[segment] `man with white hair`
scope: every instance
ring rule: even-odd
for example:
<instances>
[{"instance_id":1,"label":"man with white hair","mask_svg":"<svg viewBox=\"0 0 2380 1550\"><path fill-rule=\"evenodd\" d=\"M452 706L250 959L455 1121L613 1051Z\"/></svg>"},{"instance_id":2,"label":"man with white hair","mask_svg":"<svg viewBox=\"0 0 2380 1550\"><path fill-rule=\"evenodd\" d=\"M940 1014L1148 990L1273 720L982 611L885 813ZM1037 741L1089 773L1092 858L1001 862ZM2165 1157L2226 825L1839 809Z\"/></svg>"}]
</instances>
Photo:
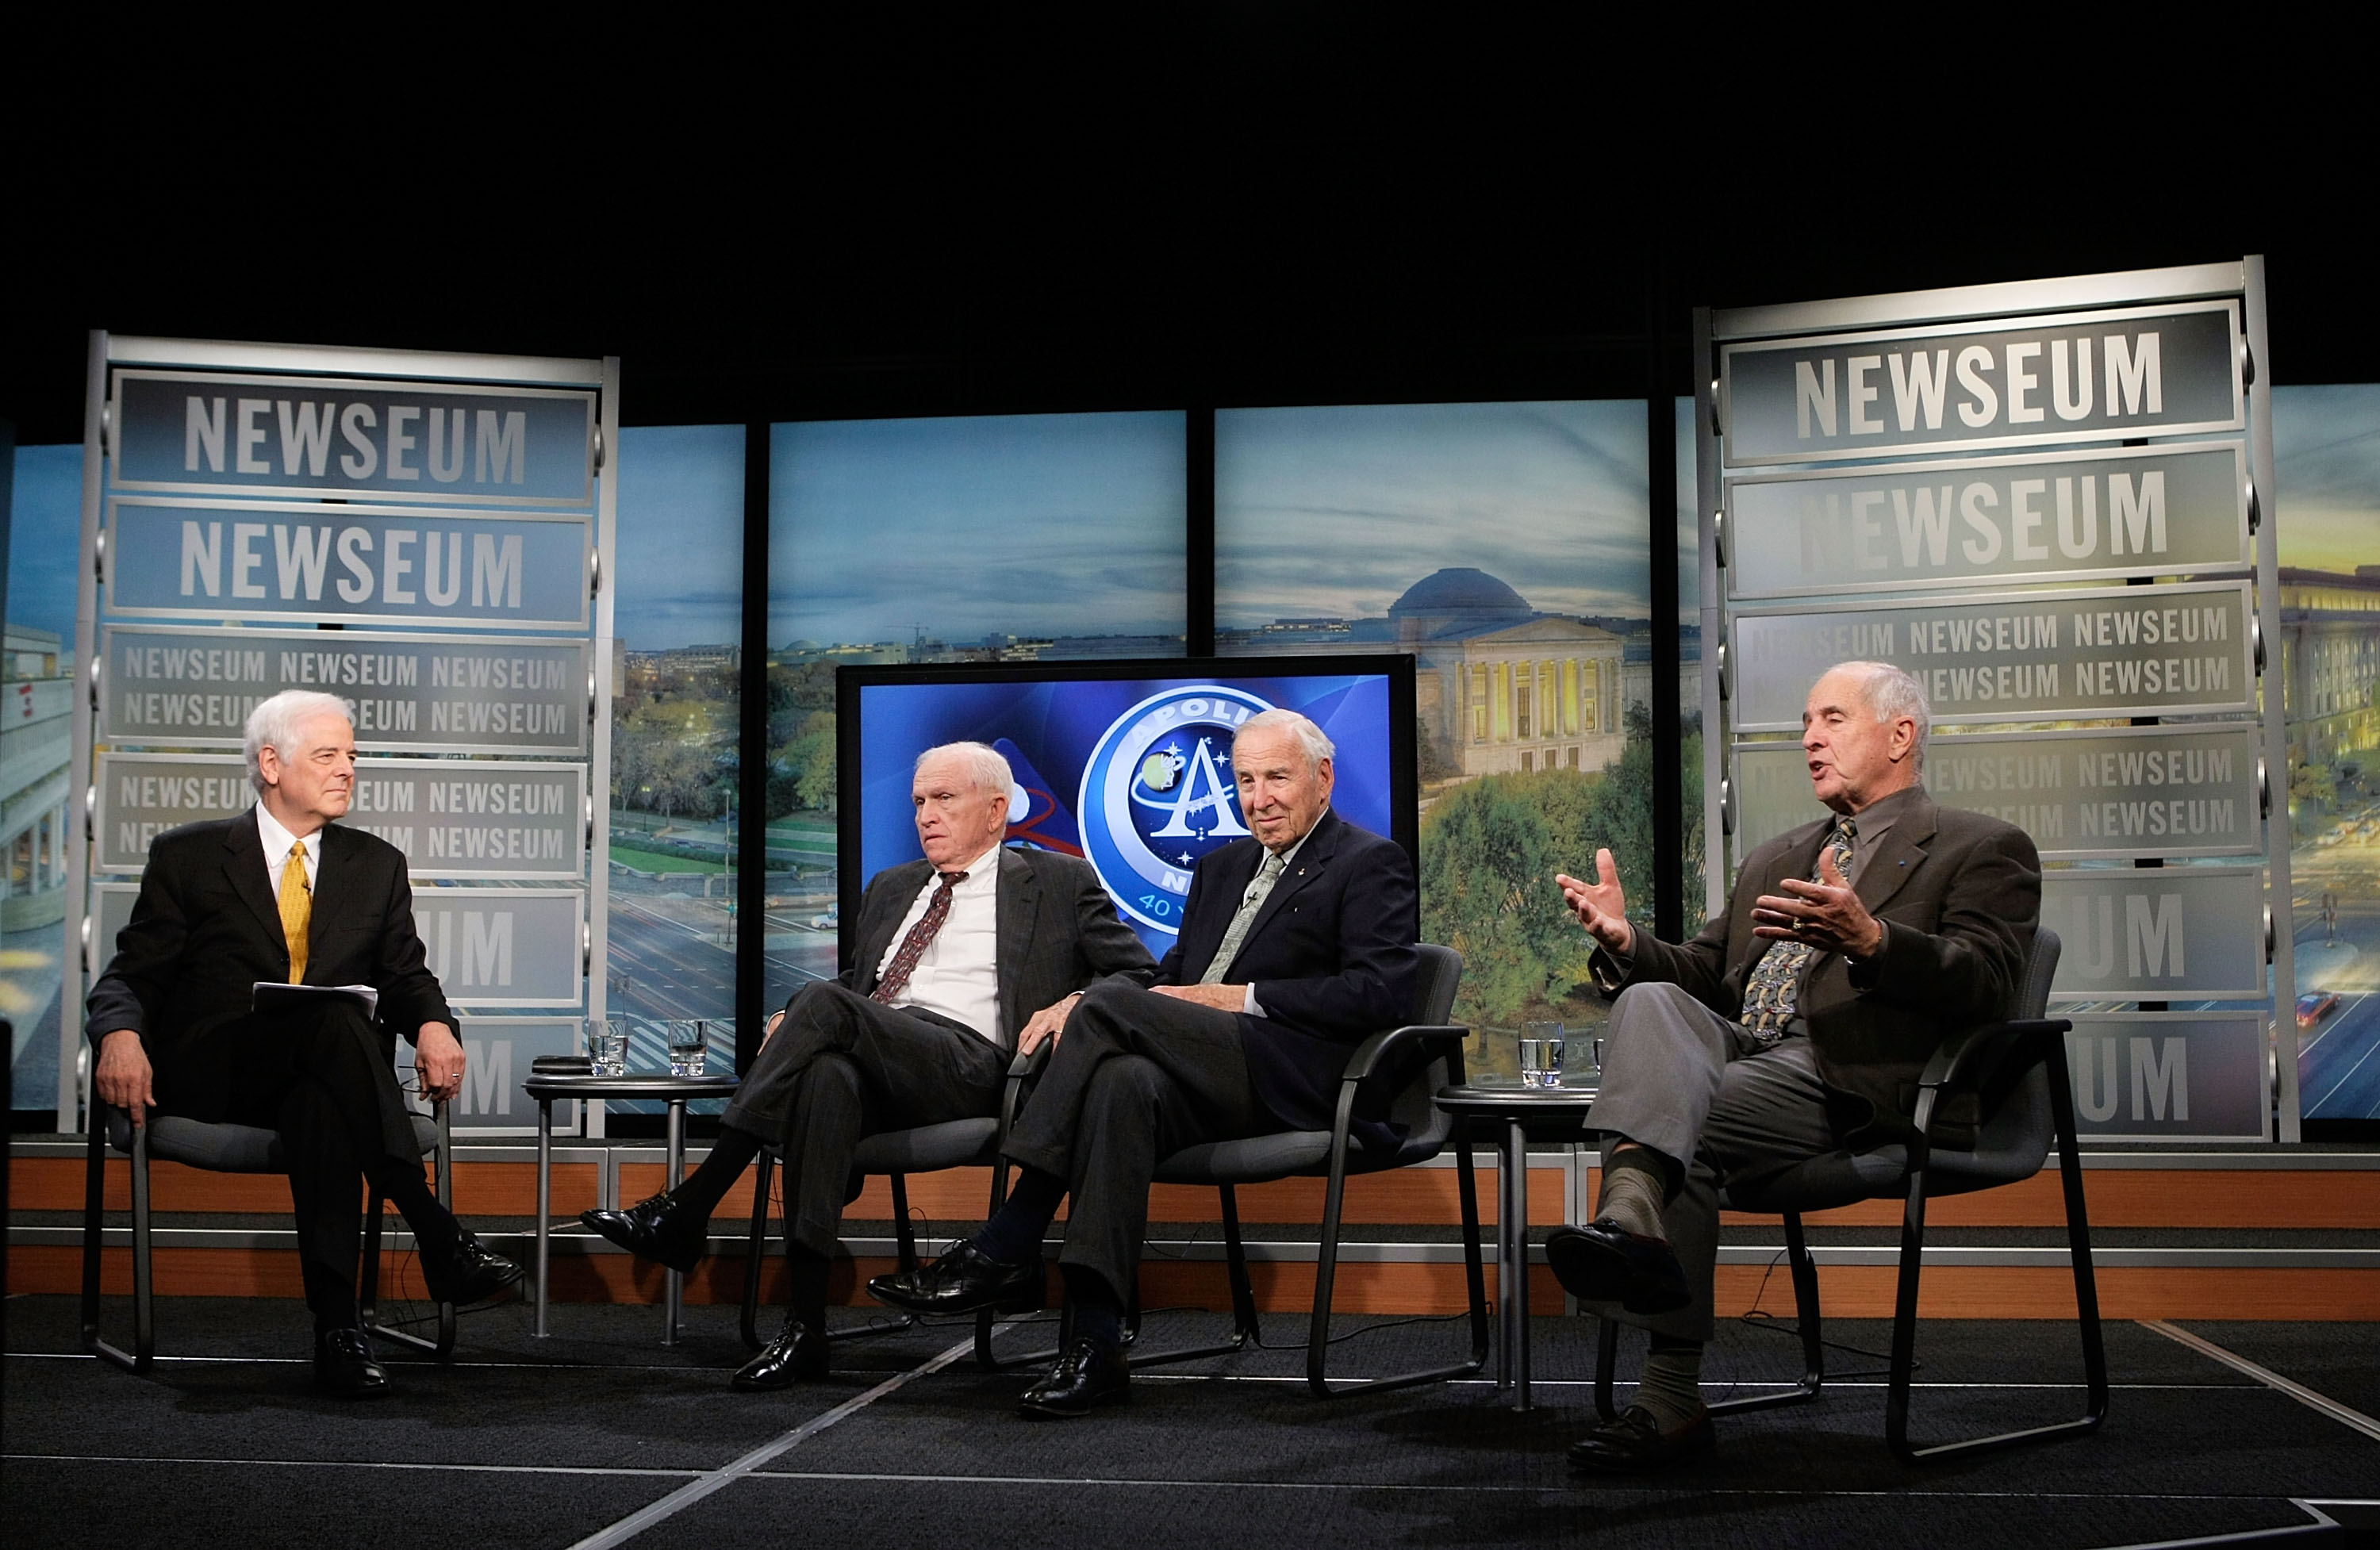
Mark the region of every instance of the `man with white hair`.
<instances>
[{"instance_id":1,"label":"man with white hair","mask_svg":"<svg viewBox=\"0 0 2380 1550\"><path fill-rule=\"evenodd\" d=\"M1150 988L1108 980L1068 1006L1048 1068L1012 1127L1004 1154L1021 1167L1009 1200L974 1237L918 1271L877 1278L868 1290L882 1301L920 1313L965 1313L988 1307L1038 1306L1045 1276L1040 1247L1061 1200L1073 1196L1061 1261L1075 1333L1054 1369L1022 1398L1027 1418L1068 1418L1129 1397L1120 1321L1135 1282L1153 1173L1163 1156L1197 1143L1330 1127L1347 1057L1365 1037L1409 1020L1418 974L1416 891L1411 858L1395 843L1344 822L1330 810L1334 747L1320 727L1298 713L1275 708L1252 717L1238 728L1231 749L1240 816L1253 833L1207 854L1194 871L1179 937ZM1359 1129L1367 1145L1393 1145L1395 1137L1379 1114L1361 1114Z\"/></svg>"},{"instance_id":2,"label":"man with white hair","mask_svg":"<svg viewBox=\"0 0 2380 1550\"><path fill-rule=\"evenodd\" d=\"M286 1156L306 1300L316 1322L315 1381L341 1396L375 1397L389 1387L358 1325L357 1285L362 1180L369 1180L412 1227L431 1293L443 1302L482 1302L519 1280L519 1267L482 1248L427 1189L414 1131L391 1065L396 1034L413 1042L423 1096L452 1098L461 1088L466 1055L417 933L404 854L375 836L333 825L351 805L357 756L346 702L325 694L292 689L261 702L246 722L246 761L257 805L236 817L179 827L153 840L134 912L87 1003L97 1096L145 1124L149 1111L277 1130ZM254 1011L257 982L372 987L379 992L377 1021L349 998L276 1014Z\"/></svg>"},{"instance_id":3,"label":"man with white hair","mask_svg":"<svg viewBox=\"0 0 2380 1550\"><path fill-rule=\"evenodd\" d=\"M1633 1404L1571 1448L1574 1464L1610 1471L1654 1469L1710 1450L1715 1436L1698 1386L1702 1350L1712 1331L1718 1186L1835 1150L1912 1138L1917 1075L1940 1044L2005 1014L2021 978L2037 919L2041 872L2034 844L2022 830L1985 815L1936 806L1920 781L1930 717L1921 685L1889 663L1852 660L1823 674L1807 697L1802 742L1815 799L1834 814L1757 846L1741 864L1729 909L1685 945L1664 944L1633 926L1609 850L1597 851L1596 881L1558 877L1567 902L1597 945L1591 963L1598 989L1615 996L1592 1125L1606 1135L1597 1218L1549 1236L1548 1260L1565 1288L1606 1315L1648 1327L1652 1347ZM1941 1133L1969 1140L1980 1115L1972 1095L1942 1111Z\"/></svg>"},{"instance_id":4,"label":"man with white hair","mask_svg":"<svg viewBox=\"0 0 2380 1550\"><path fill-rule=\"evenodd\" d=\"M1002 848L1014 781L1004 757L978 742L928 748L916 762L912 797L923 859L887 868L869 882L858 914L855 955L838 980L803 986L771 1022L769 1037L726 1109L721 1135L702 1165L677 1189L623 1210L587 1211L581 1220L613 1242L685 1272L707 1252L710 1215L765 1144L783 1144L789 1307L781 1334L733 1378L738 1390L776 1390L828 1371L824 1310L853 1153L867 1133L997 1115L1013 1050L1039 1043L1094 982L1146 983L1155 966L1085 860L1039 850Z\"/></svg>"}]
</instances>

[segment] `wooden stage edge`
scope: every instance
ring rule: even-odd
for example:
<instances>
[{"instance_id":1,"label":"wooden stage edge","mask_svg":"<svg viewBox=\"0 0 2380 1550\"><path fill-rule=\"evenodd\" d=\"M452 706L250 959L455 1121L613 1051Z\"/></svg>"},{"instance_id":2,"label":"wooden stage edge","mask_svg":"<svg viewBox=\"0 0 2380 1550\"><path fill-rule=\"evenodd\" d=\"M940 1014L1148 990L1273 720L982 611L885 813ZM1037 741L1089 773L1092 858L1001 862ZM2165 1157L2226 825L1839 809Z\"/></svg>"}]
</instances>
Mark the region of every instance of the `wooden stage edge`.
<instances>
[{"instance_id":1,"label":"wooden stage edge","mask_svg":"<svg viewBox=\"0 0 2380 1550\"><path fill-rule=\"evenodd\" d=\"M2113 1319L2352 1321L2380 1317L2380 1271L2290 1267L2102 1267L2097 1278L2103 1314ZM2070 1276L2063 1266L1943 1266L1928 1269L1922 1285L1921 1315L1928 1318L2071 1319L2074 1310ZM288 1250L158 1248L154 1256L159 1294L298 1298L300 1294L296 1255ZM1341 1314L1457 1314L1463 1302L1462 1265L1354 1263L1341 1266L1335 1304ZM662 1290L660 1269L616 1253L557 1258L551 1294L555 1302L659 1303ZM1229 1309L1223 1265L1151 1261L1143 1269L1143 1302L1149 1308ZM1889 1265L1826 1265L1820 1270L1822 1308L1829 1317L1889 1318L1897 1277ZM72 1293L80 1289L80 1248L21 1243L9 1251L7 1290L13 1293ZM1757 1310L1790 1317L1791 1294L1786 1277L1750 1265L1721 1265L1718 1277L1718 1313L1730 1317ZM1259 1310L1279 1314L1311 1311L1315 1272L1311 1264L1256 1264L1251 1269ZM743 1294L741 1256L712 1257L688 1278L685 1296L689 1303L734 1302ZM857 1290L868 1278L892 1268L890 1260L866 1258L839 1262L830 1300L841 1305L876 1306ZM103 1290L114 1296L130 1292L130 1251L110 1247L103 1253ZM1549 1313L1563 1307L1561 1289L1543 1265L1532 1267L1532 1308ZM425 1295L407 1254L401 1285L383 1293L419 1300ZM761 1283L765 1304L781 1297L780 1270L773 1257Z\"/></svg>"}]
</instances>

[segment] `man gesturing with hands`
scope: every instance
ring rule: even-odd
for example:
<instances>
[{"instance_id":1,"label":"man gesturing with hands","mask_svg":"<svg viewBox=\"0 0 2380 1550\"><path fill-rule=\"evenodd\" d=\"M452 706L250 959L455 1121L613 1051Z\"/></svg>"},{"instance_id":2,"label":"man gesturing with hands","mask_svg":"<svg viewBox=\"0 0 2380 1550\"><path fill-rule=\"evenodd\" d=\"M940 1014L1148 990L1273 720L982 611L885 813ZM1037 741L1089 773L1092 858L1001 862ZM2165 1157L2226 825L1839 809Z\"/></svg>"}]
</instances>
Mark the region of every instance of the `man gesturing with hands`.
<instances>
[{"instance_id":1,"label":"man gesturing with hands","mask_svg":"<svg viewBox=\"0 0 2380 1550\"><path fill-rule=\"evenodd\" d=\"M1573 1463L1617 1471L1658 1468L1712 1447L1712 1423L1699 1395L1700 1353L1712 1330L1718 1186L1730 1175L1773 1170L1807 1157L1910 1133L1917 1073L1943 1040L2003 1015L2022 975L2038 911L2040 878L2036 848L2021 829L1980 815L1936 806L1920 781L1930 717L1921 685L1890 664L1852 660L1821 676L1806 701L1803 744L1815 799L1833 815L1764 843L1742 860L1727 910L1686 944L1661 943L1628 920L1623 885L1608 849L1597 853L1594 881L1558 877L1567 904L1597 944L1592 965L1598 990L1615 997L1593 1125L1605 1134L1601 1197L1592 1223L1556 1229L1547 1247L1555 1274L1574 1295L1651 1332L1652 1347L1633 1404L1572 1447ZM1972 1098L1945 1109L1937 1131L1955 1140L1976 1120Z\"/></svg>"}]
</instances>

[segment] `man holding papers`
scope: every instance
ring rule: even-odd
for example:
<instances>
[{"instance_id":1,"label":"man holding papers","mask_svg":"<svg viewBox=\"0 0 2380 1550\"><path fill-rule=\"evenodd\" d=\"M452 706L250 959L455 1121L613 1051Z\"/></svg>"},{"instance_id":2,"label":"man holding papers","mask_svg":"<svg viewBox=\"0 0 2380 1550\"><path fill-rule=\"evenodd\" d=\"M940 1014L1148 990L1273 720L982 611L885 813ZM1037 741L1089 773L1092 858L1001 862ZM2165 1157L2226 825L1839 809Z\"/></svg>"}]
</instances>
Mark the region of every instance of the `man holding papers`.
<instances>
[{"instance_id":1,"label":"man holding papers","mask_svg":"<svg viewBox=\"0 0 2380 1550\"><path fill-rule=\"evenodd\" d=\"M412 1227L431 1292L441 1301L466 1304L495 1297L519 1278L519 1267L482 1248L431 1194L391 1060L397 1033L412 1041L424 1097L458 1094L466 1062L450 1011L417 935L404 854L372 835L333 826L352 802L356 760L353 730L343 701L331 695L290 690L261 702L247 720L246 757L258 805L233 818L182 826L153 841L135 910L87 1004L97 1096L145 1123L150 1110L277 1130L286 1157L307 1302L316 1320L315 1378L322 1388L352 1398L383 1394L389 1386L360 1329L356 1298L362 1180L373 1183ZM261 981L319 987L369 986L378 992L377 1021L361 996L258 994Z\"/></svg>"}]
</instances>

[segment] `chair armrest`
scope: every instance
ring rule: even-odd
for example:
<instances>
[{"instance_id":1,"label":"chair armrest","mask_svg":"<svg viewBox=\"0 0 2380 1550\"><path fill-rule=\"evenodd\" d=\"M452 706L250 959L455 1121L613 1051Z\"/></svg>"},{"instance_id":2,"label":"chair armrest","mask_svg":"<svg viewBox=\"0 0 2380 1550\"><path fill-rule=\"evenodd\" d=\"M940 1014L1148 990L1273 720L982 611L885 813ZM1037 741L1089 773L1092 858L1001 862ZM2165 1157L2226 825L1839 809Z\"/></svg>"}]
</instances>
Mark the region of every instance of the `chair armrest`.
<instances>
[{"instance_id":1,"label":"chair armrest","mask_svg":"<svg viewBox=\"0 0 2380 1550\"><path fill-rule=\"evenodd\" d=\"M1358 1083L1372 1075L1383 1060L1413 1045L1451 1044L1456 1054L1472 1031L1467 1026L1410 1024L1372 1035L1355 1048L1342 1074L1342 1083Z\"/></svg>"},{"instance_id":2,"label":"chair armrest","mask_svg":"<svg viewBox=\"0 0 2380 1550\"><path fill-rule=\"evenodd\" d=\"M2019 1075L2049 1053L2055 1040L2071 1028L2071 1022L2061 1018L2007 1022L1982 1026L1937 1049L1918 1078L1921 1090L1980 1087L1987 1084L2009 1060L2017 1060Z\"/></svg>"},{"instance_id":3,"label":"chair armrest","mask_svg":"<svg viewBox=\"0 0 2380 1550\"><path fill-rule=\"evenodd\" d=\"M1919 1076L1919 1092L1912 1120L1919 1134L1912 1147L1912 1166L1925 1167L1933 1138L1934 1114L1947 1090L1983 1090L2004 1076L2011 1082L2048 1058L2063 1058L2062 1035L2072 1026L2065 1018L2005 1022L1981 1027L1937 1049Z\"/></svg>"},{"instance_id":4,"label":"chair armrest","mask_svg":"<svg viewBox=\"0 0 2380 1550\"><path fill-rule=\"evenodd\" d=\"M1031 1052L1020 1051L1013 1060L1004 1082L1000 1117L1000 1134L1004 1137L1012 1127L1017 1111L1022 1104L1026 1080L1036 1073L1047 1063L1053 1042L1046 1039Z\"/></svg>"}]
</instances>

